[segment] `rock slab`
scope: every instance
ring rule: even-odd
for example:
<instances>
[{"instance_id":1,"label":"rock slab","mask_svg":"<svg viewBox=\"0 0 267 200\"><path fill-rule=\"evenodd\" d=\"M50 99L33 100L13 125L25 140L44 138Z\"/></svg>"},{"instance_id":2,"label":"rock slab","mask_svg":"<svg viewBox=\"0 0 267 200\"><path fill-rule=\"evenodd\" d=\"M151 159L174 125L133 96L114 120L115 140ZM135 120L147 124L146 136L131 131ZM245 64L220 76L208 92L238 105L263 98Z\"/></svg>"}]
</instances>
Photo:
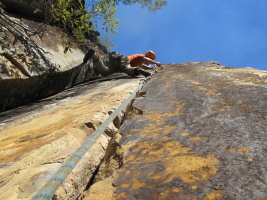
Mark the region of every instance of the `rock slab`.
<instances>
[{"instance_id":1,"label":"rock slab","mask_svg":"<svg viewBox=\"0 0 267 200\"><path fill-rule=\"evenodd\" d=\"M45 184L62 164L104 120L108 117L110 112L114 111L139 85L139 79L130 77L123 74L114 74L109 77L96 79L79 85L46 99L12 110L6 112L0 113L0 199L12 200L17 199L31 199ZM75 167L66 180L56 193L58 199L76 199L86 188L91 178L104 157L111 137L107 135L103 134ZM116 132L117 128L111 123L109 127L109 133Z\"/></svg>"},{"instance_id":2,"label":"rock slab","mask_svg":"<svg viewBox=\"0 0 267 200\"><path fill-rule=\"evenodd\" d=\"M194 199L237 199L241 200L267 199L266 169L267 163L267 72L246 68L228 68L213 62L200 63L196 62L178 64L164 65L164 69L152 77L143 89L144 97L136 99L133 106L143 111L142 115L126 121L121 129L122 137L121 144L127 149L124 160L124 165L119 169L114 183L117 187L112 199L144 199L148 200L171 199L181 199L185 200Z\"/></svg>"}]
</instances>

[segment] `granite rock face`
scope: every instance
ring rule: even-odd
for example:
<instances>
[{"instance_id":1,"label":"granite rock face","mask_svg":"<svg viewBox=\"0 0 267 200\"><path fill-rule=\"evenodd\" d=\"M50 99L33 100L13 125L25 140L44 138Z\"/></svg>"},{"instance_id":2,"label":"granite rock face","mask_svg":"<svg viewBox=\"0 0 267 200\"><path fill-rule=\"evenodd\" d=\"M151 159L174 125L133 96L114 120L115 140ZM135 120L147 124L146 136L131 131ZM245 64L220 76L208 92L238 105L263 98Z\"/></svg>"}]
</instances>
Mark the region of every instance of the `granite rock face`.
<instances>
[{"instance_id":1,"label":"granite rock face","mask_svg":"<svg viewBox=\"0 0 267 200\"><path fill-rule=\"evenodd\" d=\"M1 0L2 3L9 12L15 13L21 15L26 15L31 17L44 18L47 13L48 15L51 11L51 3L55 2L53 1L55 0ZM36 8L40 10L40 12L35 12Z\"/></svg>"},{"instance_id":2,"label":"granite rock face","mask_svg":"<svg viewBox=\"0 0 267 200\"><path fill-rule=\"evenodd\" d=\"M127 115L120 130L114 121L107 132L108 136L104 135L84 157L57 192L55 198L60 199L80 199L89 200L96 199L181 199L187 200L196 199L240 199L244 200L257 199L266 199L267 195L266 181L267 131L267 72L248 68L229 68L213 62L193 62L187 63L165 65L148 81L132 104L126 111ZM137 87L140 80L126 76L113 75L109 78L89 82L72 88L60 94L43 101L0 114L1 141L0 196L3 199L29 199L38 191L69 156L96 127Z\"/></svg>"},{"instance_id":3,"label":"granite rock face","mask_svg":"<svg viewBox=\"0 0 267 200\"><path fill-rule=\"evenodd\" d=\"M185 200L194 199L239 199L246 200L267 198L266 170L267 140L267 72L248 68L228 68L212 62L202 63L195 62L189 63L167 65L148 82L143 89L145 95L141 98L137 98L132 105L144 113L126 121L121 129L122 136L121 145L126 148L124 164L118 171L113 185L117 186L112 199L181 199Z\"/></svg>"},{"instance_id":4,"label":"granite rock face","mask_svg":"<svg viewBox=\"0 0 267 200\"><path fill-rule=\"evenodd\" d=\"M83 63L84 56L88 49L93 48L98 51L100 55L105 56L107 52L104 47L97 42L96 37L93 41L87 40L84 46L70 49L72 50L64 53L65 40L74 40L71 36L61 38L64 32L58 28L40 23L36 21L25 19L17 15L7 13L2 9L0 9L1 14L0 19L1 23L0 32L0 112L17 107L36 100L47 97L51 95L93 78L97 76L90 59L87 63Z\"/></svg>"},{"instance_id":5,"label":"granite rock face","mask_svg":"<svg viewBox=\"0 0 267 200\"><path fill-rule=\"evenodd\" d=\"M10 12L25 16L37 18L42 19L50 15L52 8L52 6L50 6L56 2L55 0L1 0L2 3L6 10ZM38 8L39 12L35 12ZM83 3L85 2L83 1L82 1Z\"/></svg>"},{"instance_id":6,"label":"granite rock face","mask_svg":"<svg viewBox=\"0 0 267 200\"><path fill-rule=\"evenodd\" d=\"M113 111L134 91L139 84L139 79L134 79L122 74L118 74L107 78L102 78L90 81L79 85L53 96L35 103L8 111L0 113L0 199L12 200L17 199L31 199L46 183L62 164L83 142L109 115ZM109 143L114 143L113 138L118 130L116 126L120 123L114 120L106 129L106 134L102 134L71 172L65 181L55 194L57 200L76 199L87 187L100 165L108 151L112 152Z\"/></svg>"},{"instance_id":7,"label":"granite rock face","mask_svg":"<svg viewBox=\"0 0 267 200\"><path fill-rule=\"evenodd\" d=\"M81 160L55 194L54 199L82 199L86 200L113 199L144 199L148 200L179 199L187 200L196 199L219 199L262 200L267 199L267 161L267 72L248 68L229 68L214 62L193 62L177 64L167 64L149 80L139 95L126 111L126 120L123 119L124 113L114 121ZM104 56L108 53L99 43L88 40L85 45L64 54L64 42L61 36L63 31L51 26L46 26L46 31L42 33L43 24L19 17L21 15L43 18L45 12L49 12L49 1L35 0L1 0L8 11L19 15L9 14L0 8L0 79L0 199L31 199L42 187L62 164L108 116L118 106L132 93L139 83L138 79L116 74L106 78L97 78L92 62L82 63L86 51L92 47ZM33 14L36 7L44 12ZM122 120L124 125L118 130ZM44 99L53 94L57 95Z\"/></svg>"}]
</instances>

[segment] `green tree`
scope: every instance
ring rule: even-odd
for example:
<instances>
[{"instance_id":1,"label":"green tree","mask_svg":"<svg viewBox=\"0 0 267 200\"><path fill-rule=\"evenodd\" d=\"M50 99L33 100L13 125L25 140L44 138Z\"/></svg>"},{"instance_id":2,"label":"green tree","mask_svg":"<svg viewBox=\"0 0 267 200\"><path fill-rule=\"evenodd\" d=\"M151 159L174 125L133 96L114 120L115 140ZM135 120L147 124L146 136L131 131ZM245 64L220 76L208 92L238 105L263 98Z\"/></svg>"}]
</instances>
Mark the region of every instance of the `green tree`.
<instances>
[{"instance_id":1,"label":"green tree","mask_svg":"<svg viewBox=\"0 0 267 200\"><path fill-rule=\"evenodd\" d=\"M115 16L117 9L117 4L116 0L100 0L96 1L91 1L91 7L89 3L90 8L89 13L91 13L94 24L97 27L101 26L102 29L106 30L106 32L111 32L112 34L116 34L116 28L118 27L119 23L119 19L115 17ZM88 10L88 6L87 4L87 8Z\"/></svg>"},{"instance_id":2,"label":"green tree","mask_svg":"<svg viewBox=\"0 0 267 200\"><path fill-rule=\"evenodd\" d=\"M141 8L146 8L150 11L155 11L162 8L162 7L167 5L167 2L164 0L87 0L86 2L86 6L90 13L92 13L92 18L97 19L94 24L97 25L101 25L103 29L104 29L108 32L109 31L114 34L116 34L115 28L116 29L118 25L118 19L114 17L116 13L116 9L119 4L128 5L139 4L143 7Z\"/></svg>"},{"instance_id":3,"label":"green tree","mask_svg":"<svg viewBox=\"0 0 267 200\"><path fill-rule=\"evenodd\" d=\"M143 8L147 8L150 11L155 11L161 9L162 7L167 5L167 2L164 0L118 0L118 4L120 2L124 4L125 5L132 5L137 3L142 5Z\"/></svg>"},{"instance_id":4,"label":"green tree","mask_svg":"<svg viewBox=\"0 0 267 200\"><path fill-rule=\"evenodd\" d=\"M100 27L108 33L116 34L116 29L119 24L119 19L115 17L117 9L117 6L121 4L126 5L132 5L138 3L144 8L148 8L149 11L155 11L167 5L167 2L163 0L85 0L57 0L55 4L52 7L52 15L51 22L58 25L71 31L76 40L73 45L80 45L83 44L85 37L92 34L92 33L96 33L95 28ZM73 44L69 40L66 44L65 51L67 51Z\"/></svg>"}]
</instances>

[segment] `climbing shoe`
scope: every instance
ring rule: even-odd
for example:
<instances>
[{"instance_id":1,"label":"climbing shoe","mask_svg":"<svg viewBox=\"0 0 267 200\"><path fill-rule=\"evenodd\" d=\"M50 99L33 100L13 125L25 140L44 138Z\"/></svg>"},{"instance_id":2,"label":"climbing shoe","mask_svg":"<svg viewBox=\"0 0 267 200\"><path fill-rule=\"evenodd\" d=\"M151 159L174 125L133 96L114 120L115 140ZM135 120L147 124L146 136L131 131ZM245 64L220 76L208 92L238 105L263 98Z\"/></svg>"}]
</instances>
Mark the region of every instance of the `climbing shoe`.
<instances>
[{"instance_id":1,"label":"climbing shoe","mask_svg":"<svg viewBox=\"0 0 267 200\"><path fill-rule=\"evenodd\" d=\"M144 75L146 77L151 76L151 73L145 70L141 69L138 70L140 74Z\"/></svg>"},{"instance_id":2,"label":"climbing shoe","mask_svg":"<svg viewBox=\"0 0 267 200\"><path fill-rule=\"evenodd\" d=\"M94 55L95 51L92 49L90 49L86 54L84 57L83 62L83 63L87 63L88 60Z\"/></svg>"}]
</instances>

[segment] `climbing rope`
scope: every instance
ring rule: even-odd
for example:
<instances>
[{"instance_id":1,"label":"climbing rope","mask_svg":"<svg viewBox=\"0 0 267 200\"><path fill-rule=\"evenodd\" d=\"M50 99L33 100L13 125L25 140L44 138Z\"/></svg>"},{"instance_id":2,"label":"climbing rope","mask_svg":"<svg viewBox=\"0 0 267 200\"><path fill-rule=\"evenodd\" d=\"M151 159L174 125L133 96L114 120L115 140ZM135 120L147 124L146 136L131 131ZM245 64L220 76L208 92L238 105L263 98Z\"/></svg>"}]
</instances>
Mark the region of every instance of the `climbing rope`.
<instances>
[{"instance_id":1,"label":"climbing rope","mask_svg":"<svg viewBox=\"0 0 267 200\"><path fill-rule=\"evenodd\" d=\"M35 200L50 200L60 186L71 172L80 160L96 141L104 132L111 122L113 122L114 118L119 115L119 114L136 96L136 95L141 89L147 81L149 79L141 79L139 85L136 89L118 108L99 126L84 142L67 160L57 171L45 185L33 198Z\"/></svg>"}]
</instances>

